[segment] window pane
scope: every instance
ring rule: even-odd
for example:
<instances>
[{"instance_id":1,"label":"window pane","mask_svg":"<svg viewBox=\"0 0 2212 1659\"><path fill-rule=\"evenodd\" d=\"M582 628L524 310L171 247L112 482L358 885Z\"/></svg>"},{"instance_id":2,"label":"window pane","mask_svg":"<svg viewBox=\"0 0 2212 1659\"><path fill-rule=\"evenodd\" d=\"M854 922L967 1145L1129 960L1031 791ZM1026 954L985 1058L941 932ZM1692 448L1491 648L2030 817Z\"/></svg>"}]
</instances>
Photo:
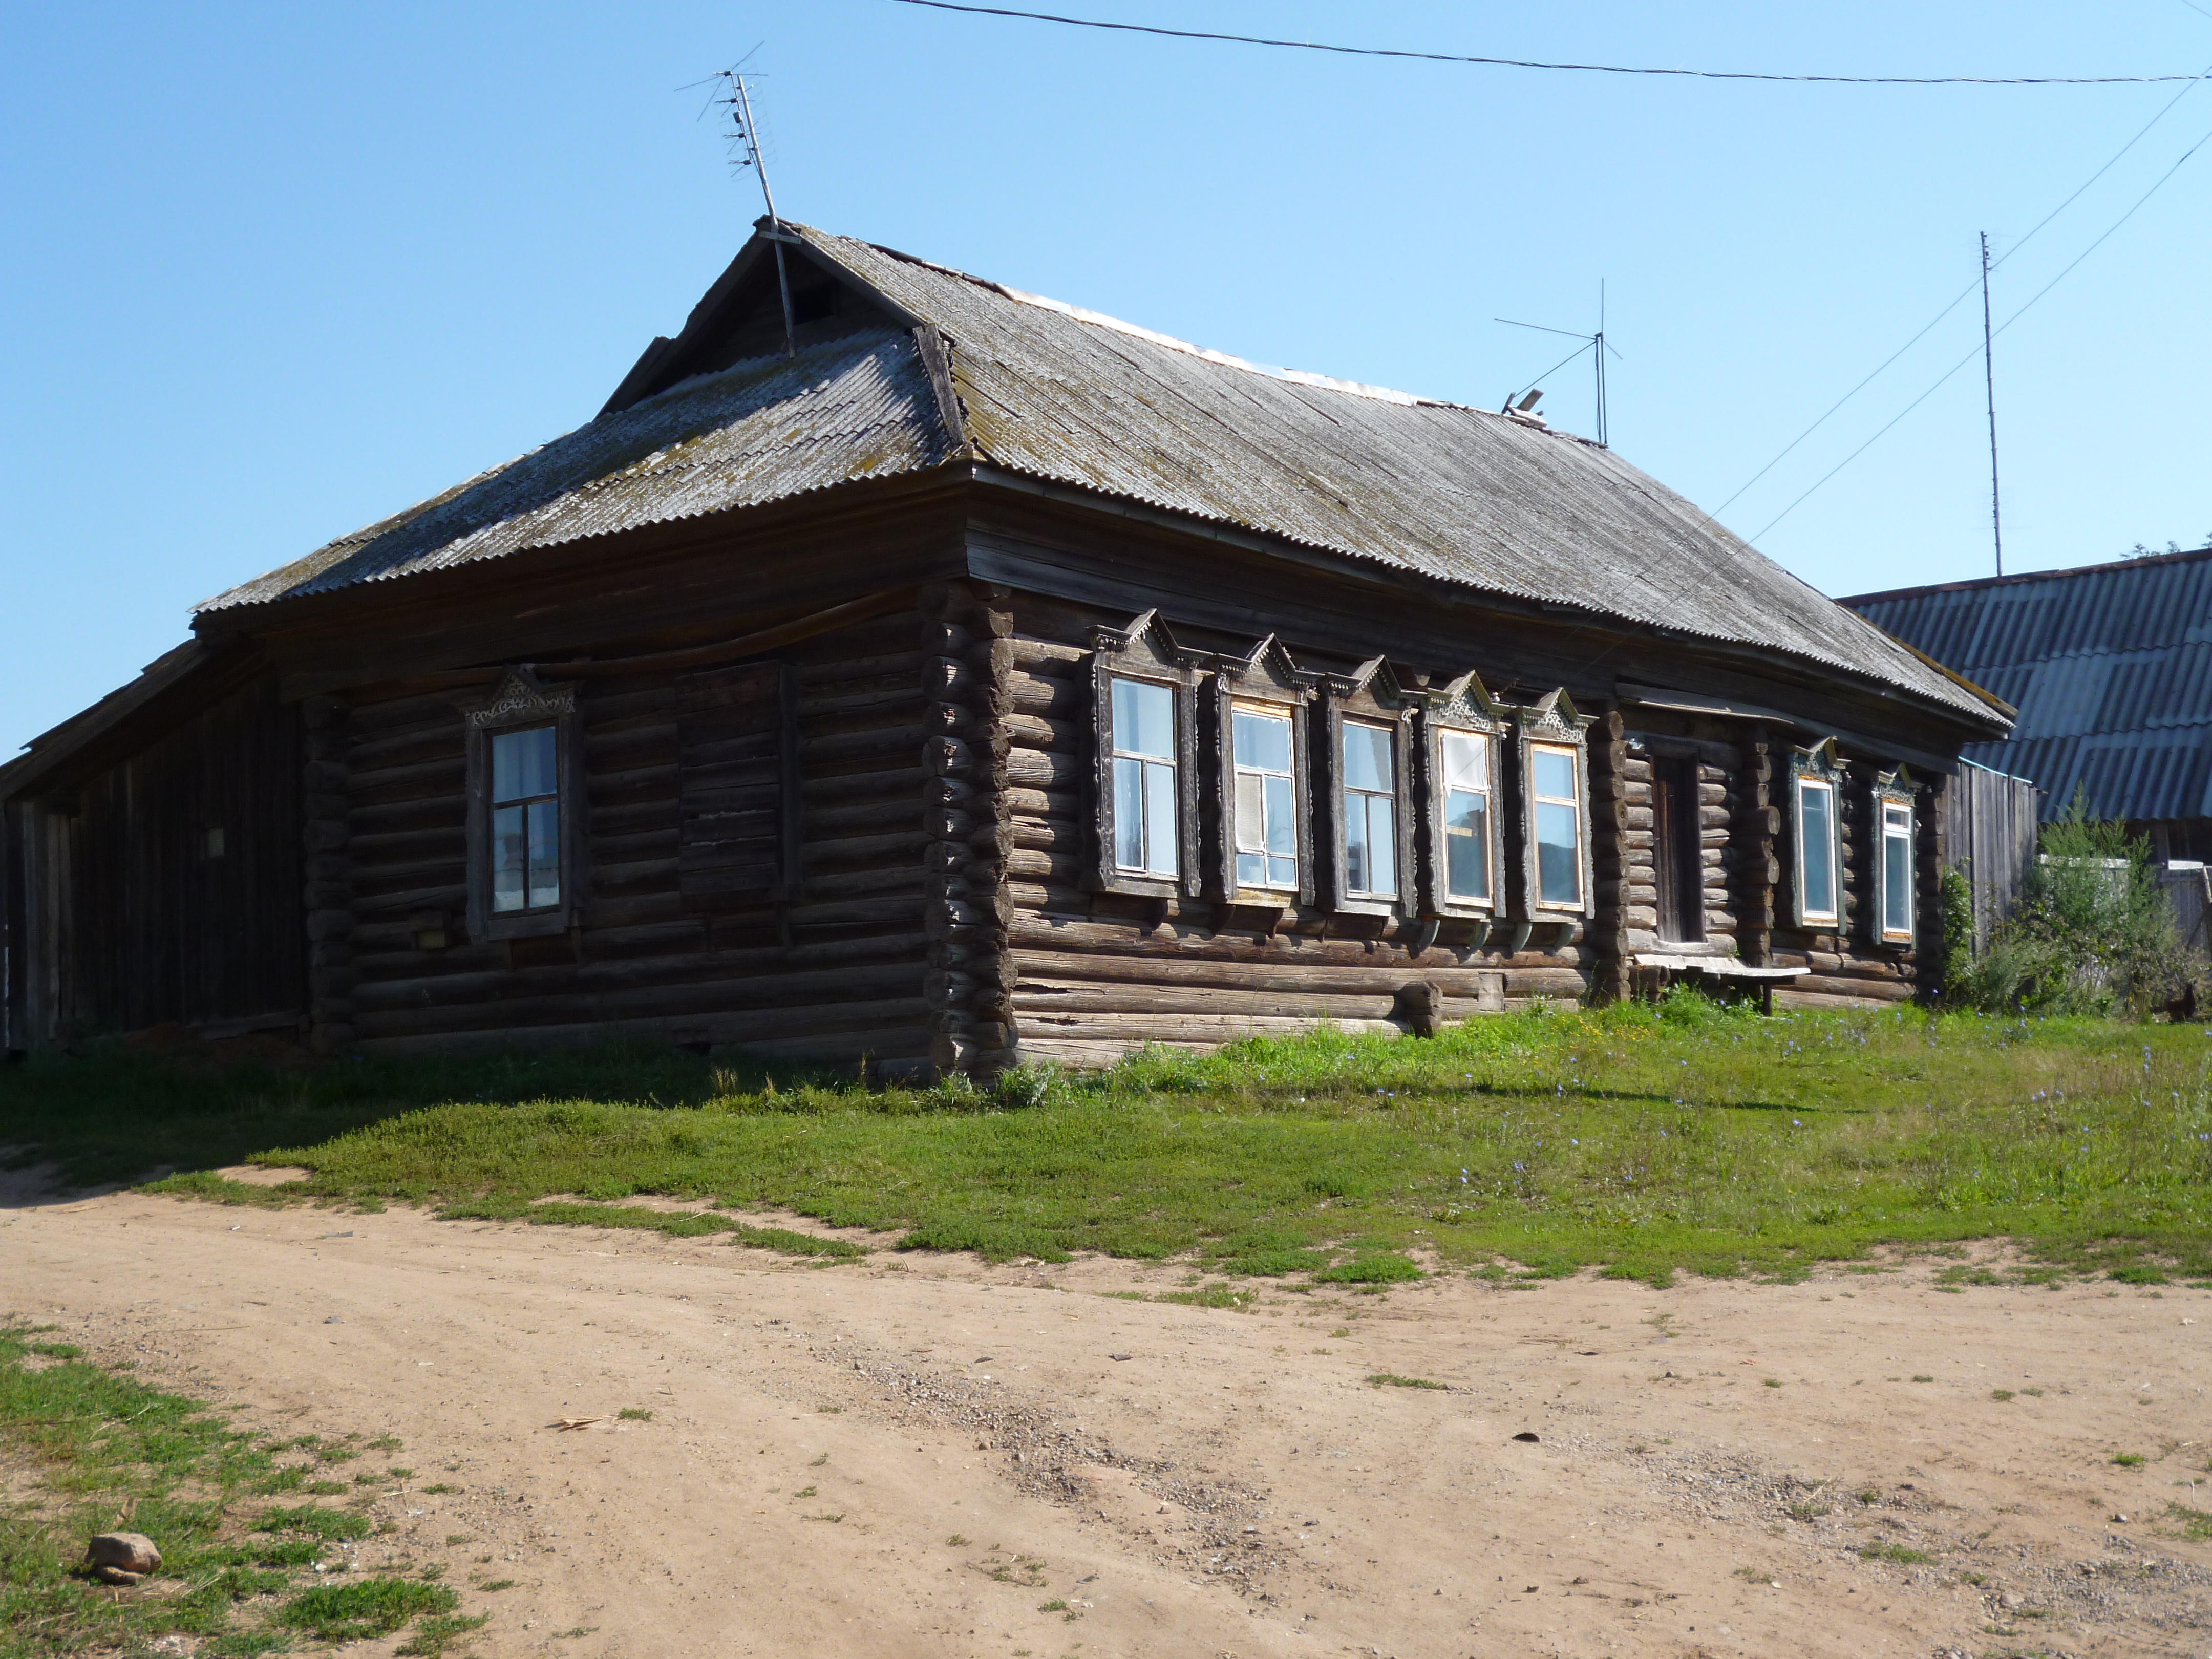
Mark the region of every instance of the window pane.
<instances>
[{"instance_id":1,"label":"window pane","mask_svg":"<svg viewBox=\"0 0 2212 1659\"><path fill-rule=\"evenodd\" d=\"M1884 932L1894 934L1906 934L1911 931L1911 844L1908 836L1891 832L1884 836Z\"/></svg>"},{"instance_id":2,"label":"window pane","mask_svg":"<svg viewBox=\"0 0 2212 1659\"><path fill-rule=\"evenodd\" d=\"M1395 793L1395 784L1392 732L1383 728L1347 722L1343 725L1344 785L1348 787Z\"/></svg>"},{"instance_id":3,"label":"window pane","mask_svg":"<svg viewBox=\"0 0 2212 1659\"><path fill-rule=\"evenodd\" d=\"M1368 817L1364 807L1369 796L1346 790L1344 799L1346 853L1345 882L1347 890L1356 892L1371 891Z\"/></svg>"},{"instance_id":4,"label":"window pane","mask_svg":"<svg viewBox=\"0 0 2212 1659\"><path fill-rule=\"evenodd\" d=\"M1265 807L1267 780L1254 773L1239 773L1235 779L1235 844L1239 850L1264 851L1267 844L1267 822Z\"/></svg>"},{"instance_id":5,"label":"window pane","mask_svg":"<svg viewBox=\"0 0 2212 1659\"><path fill-rule=\"evenodd\" d=\"M1121 870L1143 871L1144 864L1143 762L1132 759L1116 759L1114 763L1114 863Z\"/></svg>"},{"instance_id":6,"label":"window pane","mask_svg":"<svg viewBox=\"0 0 2212 1659\"><path fill-rule=\"evenodd\" d=\"M491 817L491 881L492 908L498 913L525 908L528 852L524 807L495 808Z\"/></svg>"},{"instance_id":7,"label":"window pane","mask_svg":"<svg viewBox=\"0 0 2212 1659\"><path fill-rule=\"evenodd\" d=\"M1268 860L1263 852L1239 851L1236 860L1236 878L1239 887L1260 887L1267 884Z\"/></svg>"},{"instance_id":8,"label":"window pane","mask_svg":"<svg viewBox=\"0 0 2212 1659\"><path fill-rule=\"evenodd\" d=\"M1172 760L1175 754L1174 692L1169 686L1116 678L1112 683L1114 744L1115 751Z\"/></svg>"},{"instance_id":9,"label":"window pane","mask_svg":"<svg viewBox=\"0 0 2212 1659\"><path fill-rule=\"evenodd\" d=\"M1541 902L1574 904L1581 901L1581 862L1579 855L1577 812L1572 805L1540 801L1535 807L1539 896Z\"/></svg>"},{"instance_id":10,"label":"window pane","mask_svg":"<svg viewBox=\"0 0 2212 1659\"><path fill-rule=\"evenodd\" d=\"M1832 796L1826 785L1801 784L1799 793L1802 842L1802 904L1807 914L1830 917L1836 914L1833 861Z\"/></svg>"},{"instance_id":11,"label":"window pane","mask_svg":"<svg viewBox=\"0 0 2212 1659\"><path fill-rule=\"evenodd\" d=\"M1146 869L1152 874L1173 876L1178 873L1176 773L1173 766L1150 761L1145 763L1146 827Z\"/></svg>"},{"instance_id":12,"label":"window pane","mask_svg":"<svg viewBox=\"0 0 2212 1659\"><path fill-rule=\"evenodd\" d=\"M1235 763L1238 767L1285 773L1290 772L1291 724L1290 719L1240 708L1232 712L1232 738Z\"/></svg>"},{"instance_id":13,"label":"window pane","mask_svg":"<svg viewBox=\"0 0 2212 1659\"><path fill-rule=\"evenodd\" d=\"M1370 882L1367 890L1378 895L1395 895L1397 890L1395 870L1395 798L1385 793L1365 796L1368 811Z\"/></svg>"},{"instance_id":14,"label":"window pane","mask_svg":"<svg viewBox=\"0 0 2212 1659\"><path fill-rule=\"evenodd\" d=\"M1266 781L1266 849L1273 857L1295 859L1297 850L1294 796L1291 780L1285 776L1269 776Z\"/></svg>"},{"instance_id":15,"label":"window pane","mask_svg":"<svg viewBox=\"0 0 2212 1659\"><path fill-rule=\"evenodd\" d=\"M1448 789L1486 790L1489 780L1489 745L1487 738L1477 734L1446 731L1443 735L1443 786Z\"/></svg>"},{"instance_id":16,"label":"window pane","mask_svg":"<svg viewBox=\"0 0 2212 1659\"><path fill-rule=\"evenodd\" d=\"M554 727L549 726L495 734L492 738L493 778L492 793L495 804L555 793L558 787Z\"/></svg>"},{"instance_id":17,"label":"window pane","mask_svg":"<svg viewBox=\"0 0 2212 1659\"><path fill-rule=\"evenodd\" d=\"M527 806L529 850L528 905L532 908L555 905L560 902L558 807L556 800L539 800Z\"/></svg>"},{"instance_id":18,"label":"window pane","mask_svg":"<svg viewBox=\"0 0 2212 1659\"><path fill-rule=\"evenodd\" d=\"M1487 856L1488 848L1486 794L1470 790L1453 789L1446 793L1445 829L1448 893L1454 898L1481 900L1489 898Z\"/></svg>"},{"instance_id":19,"label":"window pane","mask_svg":"<svg viewBox=\"0 0 2212 1659\"><path fill-rule=\"evenodd\" d=\"M1284 889L1292 889L1297 885L1297 868L1295 858L1270 855L1267 860L1268 886Z\"/></svg>"},{"instance_id":20,"label":"window pane","mask_svg":"<svg viewBox=\"0 0 2212 1659\"><path fill-rule=\"evenodd\" d=\"M1537 748L1531 751L1532 776L1534 793L1539 796L1572 800L1577 796L1575 782L1575 758L1572 753L1553 749Z\"/></svg>"}]
</instances>

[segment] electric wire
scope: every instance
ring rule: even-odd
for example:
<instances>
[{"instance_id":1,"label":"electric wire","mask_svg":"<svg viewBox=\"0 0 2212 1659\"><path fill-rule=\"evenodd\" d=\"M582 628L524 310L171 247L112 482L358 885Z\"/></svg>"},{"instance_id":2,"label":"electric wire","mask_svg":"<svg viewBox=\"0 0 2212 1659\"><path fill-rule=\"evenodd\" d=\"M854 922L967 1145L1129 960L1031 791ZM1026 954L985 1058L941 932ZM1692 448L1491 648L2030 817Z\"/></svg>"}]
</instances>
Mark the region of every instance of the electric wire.
<instances>
[{"instance_id":1,"label":"electric wire","mask_svg":"<svg viewBox=\"0 0 2212 1659\"><path fill-rule=\"evenodd\" d=\"M1844 406L1947 318L1980 286L1978 277L1965 288L1925 325L1832 405L1711 513L1717 518ZM2116 165L2207 76L2212 76L2212 65L2182 89L2161 108L2101 167L1996 260L1993 269L2008 260Z\"/></svg>"},{"instance_id":2,"label":"electric wire","mask_svg":"<svg viewBox=\"0 0 2212 1659\"><path fill-rule=\"evenodd\" d=\"M2210 130L2175 161L2121 216L1994 331L1994 335L2002 335L2122 227L2205 144L2212 142ZM1754 544L1923 403L1980 354L1983 349L1978 345L1946 371L1937 380L1747 539Z\"/></svg>"},{"instance_id":3,"label":"electric wire","mask_svg":"<svg viewBox=\"0 0 2212 1659\"><path fill-rule=\"evenodd\" d=\"M2197 79L2189 75L2087 76L1854 76L1731 71L1529 60L1407 50L1354 46L1169 27L957 3L954 0L897 0L902 3L969 15L1024 20L1182 40L1243 44L1346 55L1516 69L1747 82L1897 86L2092 86L2160 83Z\"/></svg>"}]
</instances>

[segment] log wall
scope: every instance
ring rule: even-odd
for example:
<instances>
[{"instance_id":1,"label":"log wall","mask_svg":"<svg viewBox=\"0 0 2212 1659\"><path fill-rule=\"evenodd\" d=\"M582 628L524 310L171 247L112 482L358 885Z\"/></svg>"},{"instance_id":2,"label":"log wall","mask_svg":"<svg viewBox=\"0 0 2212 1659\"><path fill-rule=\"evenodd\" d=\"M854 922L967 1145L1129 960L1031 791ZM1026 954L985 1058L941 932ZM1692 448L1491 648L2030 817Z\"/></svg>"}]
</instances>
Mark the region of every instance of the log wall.
<instances>
[{"instance_id":1,"label":"log wall","mask_svg":"<svg viewBox=\"0 0 2212 1659\"><path fill-rule=\"evenodd\" d=\"M1564 941L1528 945L1518 952L1465 942L1469 925L1447 922L1441 932L1412 918L1346 917L1310 904L1257 909L1194 898L1149 898L1093 892L1085 878L1092 837L1091 624L1125 625L1129 618L1018 595L1005 601L1012 628L1003 643L1001 817L993 833L1004 851L1000 912L1012 975L1011 1035L1022 1058L1101 1065L1145 1042L1196 1049L1249 1036L1294 1034L1325 1019L1349 1030L1398 1033L1421 1023L1424 1006L1445 1021L1524 1005L1539 997L1574 1002L1587 994L1589 952L1578 924Z\"/></svg>"},{"instance_id":2,"label":"log wall","mask_svg":"<svg viewBox=\"0 0 2212 1659\"><path fill-rule=\"evenodd\" d=\"M586 810L576 926L553 936L471 942L467 935L465 725L455 693L391 685L319 716L315 766L330 786L308 817L316 882L311 903L319 1026L328 1045L405 1050L500 1041L568 1041L628 1034L869 1066L878 1075L912 1072L927 1065L933 1033L924 994L924 653L910 611L805 641L781 652L795 693L801 863L795 881L686 896L682 853L684 690L675 675L584 679L577 691Z\"/></svg>"}]
</instances>

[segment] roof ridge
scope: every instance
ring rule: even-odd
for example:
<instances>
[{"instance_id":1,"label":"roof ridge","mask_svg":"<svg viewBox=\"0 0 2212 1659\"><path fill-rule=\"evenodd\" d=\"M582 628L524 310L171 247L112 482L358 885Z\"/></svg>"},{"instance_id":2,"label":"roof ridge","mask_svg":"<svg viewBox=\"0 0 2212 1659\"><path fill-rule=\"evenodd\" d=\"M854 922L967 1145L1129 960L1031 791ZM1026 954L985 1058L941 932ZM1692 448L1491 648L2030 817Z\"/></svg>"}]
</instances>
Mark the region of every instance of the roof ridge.
<instances>
[{"instance_id":1,"label":"roof ridge","mask_svg":"<svg viewBox=\"0 0 2212 1659\"><path fill-rule=\"evenodd\" d=\"M1941 592L1967 592L2180 563L2212 557L2212 543L2198 549L2183 549L2098 563L1896 588L1839 598L1836 602L1848 607Z\"/></svg>"},{"instance_id":2,"label":"roof ridge","mask_svg":"<svg viewBox=\"0 0 2212 1659\"><path fill-rule=\"evenodd\" d=\"M1433 407L1508 419L1501 412L1313 372L1263 364L1186 341L1100 312L1021 289L877 243L863 242L786 219L783 226L830 241L853 241L884 256L986 289L1017 303L1036 307L1214 363L1292 384L1310 386L1407 407Z\"/></svg>"}]
</instances>

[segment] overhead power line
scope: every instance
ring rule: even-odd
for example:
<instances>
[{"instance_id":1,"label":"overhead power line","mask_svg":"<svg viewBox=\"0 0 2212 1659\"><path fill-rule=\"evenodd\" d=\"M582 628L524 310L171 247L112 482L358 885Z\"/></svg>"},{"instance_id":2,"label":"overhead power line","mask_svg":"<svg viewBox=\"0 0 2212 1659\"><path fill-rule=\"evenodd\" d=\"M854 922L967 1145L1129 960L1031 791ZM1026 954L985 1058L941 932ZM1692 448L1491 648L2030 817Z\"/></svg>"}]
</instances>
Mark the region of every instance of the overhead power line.
<instances>
[{"instance_id":1,"label":"overhead power line","mask_svg":"<svg viewBox=\"0 0 2212 1659\"><path fill-rule=\"evenodd\" d=\"M953 0L897 0L901 3L946 11L1183 40L1249 45L1345 55L1529 70L1731 81L1851 85L1938 86L2090 86L2146 84L2198 79L2188 74L2096 76L1923 76L1791 74L1527 60L1400 49L1356 46L1185 29L957 3Z\"/></svg>"},{"instance_id":2,"label":"overhead power line","mask_svg":"<svg viewBox=\"0 0 2212 1659\"><path fill-rule=\"evenodd\" d=\"M1968 283L1922 328L1825 411L1712 511L1710 516L1716 517L1729 507L1942 322L1976 289L1977 283ZM1993 262L1991 269L2000 266L2019 252L2118 163L2208 76L2212 76L2210 66L2154 114L2109 160Z\"/></svg>"},{"instance_id":3,"label":"overhead power line","mask_svg":"<svg viewBox=\"0 0 2212 1659\"><path fill-rule=\"evenodd\" d=\"M2198 150L2212 141L2212 131L2208 131L2182 155L2119 217L1992 332L2000 336L2050 292L2133 216ZM1977 344L1917 398L1747 539L1753 544L1871 447L1984 350L1984 346Z\"/></svg>"}]
</instances>

